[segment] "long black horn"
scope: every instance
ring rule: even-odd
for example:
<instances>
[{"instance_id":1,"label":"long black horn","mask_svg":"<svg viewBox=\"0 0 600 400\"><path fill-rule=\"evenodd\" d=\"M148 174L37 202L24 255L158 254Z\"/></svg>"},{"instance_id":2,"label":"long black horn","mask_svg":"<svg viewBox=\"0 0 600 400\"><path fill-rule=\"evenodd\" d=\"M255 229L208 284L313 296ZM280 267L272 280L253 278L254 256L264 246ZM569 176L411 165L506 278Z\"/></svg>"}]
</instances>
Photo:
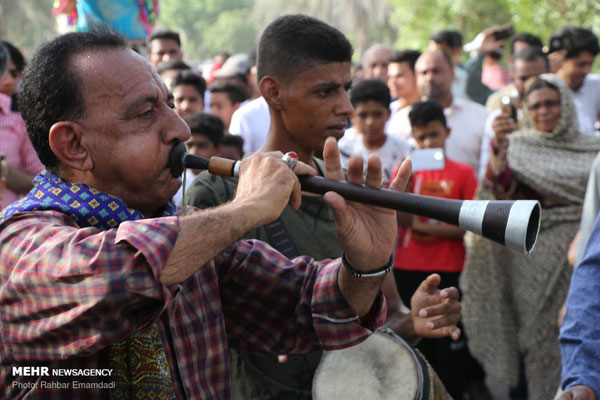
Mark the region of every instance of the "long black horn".
<instances>
[{"instance_id":1,"label":"long black horn","mask_svg":"<svg viewBox=\"0 0 600 400\"><path fill-rule=\"evenodd\" d=\"M541 206L539 201L531 200L500 201L455 200L405 193L383 189L379 189L332 180L316 176L299 176L302 190L318 194L334 191L346 199L419 215L452 224L497 242L521 253L529 254L533 249L539 233L541 216ZM180 176L184 168L207 169L210 173L223 176L237 176L240 162L216 157L209 159L184 153L186 148L181 143L173 148L170 158L170 167L174 177Z\"/></svg>"}]
</instances>

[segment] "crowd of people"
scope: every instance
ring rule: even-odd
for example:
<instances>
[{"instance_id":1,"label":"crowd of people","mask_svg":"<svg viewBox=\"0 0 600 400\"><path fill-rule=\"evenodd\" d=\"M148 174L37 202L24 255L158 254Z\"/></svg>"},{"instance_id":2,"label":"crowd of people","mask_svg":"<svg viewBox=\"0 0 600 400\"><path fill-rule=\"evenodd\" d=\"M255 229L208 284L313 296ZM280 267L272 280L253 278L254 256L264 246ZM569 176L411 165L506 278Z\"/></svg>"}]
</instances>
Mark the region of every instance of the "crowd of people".
<instances>
[{"instance_id":1,"label":"crowd of people","mask_svg":"<svg viewBox=\"0 0 600 400\"><path fill-rule=\"evenodd\" d=\"M316 399L312 383L323 353L361 344L375 329L385 325L422 354L445 388L435 399L492 400L485 376L494 375L510 387L510 399L600 399L600 283L600 225L594 223L600 207L600 77L590 72L600 48L596 34L582 27L563 26L549 39L522 32L501 35L507 27L485 29L466 47L458 30L437 31L421 49L403 49L375 43L353 64L353 47L340 31L310 16L294 15L277 18L263 31L256 50L246 54L218 53L207 75L186 62L179 33L162 29L148 36L146 49L132 50L125 38L105 27L62 35L41 46L29 60L7 40L0 43L0 154L5 156L0 179L0 398L99 398ZM522 255L459 227L414 214L348 202L333 191L320 196L302 192L297 175L316 175L366 186L458 200L538 200L542 208L541 232L532 255ZM180 141L192 155L240 160L239 177L222 177L187 168L182 179L173 175L169 155ZM72 377L17 372L23 368L111 371L109 378L86 375L84 385L74 389ZM281 157L290 151L299 159L294 170ZM506 70L500 62L505 45L509 46Z\"/></svg>"}]
</instances>

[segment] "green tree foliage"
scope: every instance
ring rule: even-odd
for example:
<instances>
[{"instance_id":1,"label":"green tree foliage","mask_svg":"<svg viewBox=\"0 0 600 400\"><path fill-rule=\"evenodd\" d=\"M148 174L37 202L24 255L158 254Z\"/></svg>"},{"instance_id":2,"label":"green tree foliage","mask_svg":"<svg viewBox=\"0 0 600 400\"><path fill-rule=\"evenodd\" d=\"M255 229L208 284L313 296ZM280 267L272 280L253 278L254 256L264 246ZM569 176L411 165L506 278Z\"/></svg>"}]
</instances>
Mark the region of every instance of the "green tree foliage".
<instances>
[{"instance_id":1,"label":"green tree foliage","mask_svg":"<svg viewBox=\"0 0 600 400\"><path fill-rule=\"evenodd\" d=\"M600 3L596 0L422 0L418 1L408 0L386 0L393 9L389 17L390 25L396 29L398 34L393 43L398 48L409 48L425 49L427 45L427 38L432 34L442 29L456 29L462 32L466 41L470 41L481 31L490 27L512 22L517 32L527 32L539 35L546 44L556 29L565 24L582 26L593 30L596 34L600 34Z\"/></svg>"},{"instance_id":2,"label":"green tree foliage","mask_svg":"<svg viewBox=\"0 0 600 400\"><path fill-rule=\"evenodd\" d=\"M192 1L170 0L161 0L160 5L159 25L163 27L173 29L183 33L185 39L184 50L188 58L202 58L214 55L221 51L226 51L231 53L246 52L254 47L257 34L257 30L254 24L248 23L248 17L254 4L254 0L196 0Z\"/></svg>"}]
</instances>

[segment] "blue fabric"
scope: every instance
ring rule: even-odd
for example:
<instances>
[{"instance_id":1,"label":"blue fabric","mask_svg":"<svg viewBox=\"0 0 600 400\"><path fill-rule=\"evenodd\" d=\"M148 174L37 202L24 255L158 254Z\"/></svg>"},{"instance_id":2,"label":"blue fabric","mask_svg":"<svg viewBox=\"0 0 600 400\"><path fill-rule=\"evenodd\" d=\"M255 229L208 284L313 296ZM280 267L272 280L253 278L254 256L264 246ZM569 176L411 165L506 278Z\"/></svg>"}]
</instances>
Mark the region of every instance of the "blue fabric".
<instances>
[{"instance_id":1,"label":"blue fabric","mask_svg":"<svg viewBox=\"0 0 600 400\"><path fill-rule=\"evenodd\" d=\"M0 212L0 224L7 220L13 215L17 213L32 211L52 210L62 212L70 216L81 226L88 226L97 228L102 231L118 227L121 222L146 218L138 211L127 207L122 199L103 193L84 184L72 184L63 180L58 176L45 170L34 178L34 188L25 196ZM171 200L160 210L158 215L175 215L176 207Z\"/></svg>"},{"instance_id":2,"label":"blue fabric","mask_svg":"<svg viewBox=\"0 0 600 400\"><path fill-rule=\"evenodd\" d=\"M596 398L600 398L600 218L597 217L593 230L581 263L574 271L567 301L567 309L560 332L560 342L562 357L562 389L577 385L585 385L595 390Z\"/></svg>"},{"instance_id":3,"label":"blue fabric","mask_svg":"<svg viewBox=\"0 0 600 400\"><path fill-rule=\"evenodd\" d=\"M131 39L142 39L146 37L146 32L139 15L139 6L137 0L77 0L77 6L78 18L77 25L77 29L81 31L88 31L91 25L102 21Z\"/></svg>"}]
</instances>

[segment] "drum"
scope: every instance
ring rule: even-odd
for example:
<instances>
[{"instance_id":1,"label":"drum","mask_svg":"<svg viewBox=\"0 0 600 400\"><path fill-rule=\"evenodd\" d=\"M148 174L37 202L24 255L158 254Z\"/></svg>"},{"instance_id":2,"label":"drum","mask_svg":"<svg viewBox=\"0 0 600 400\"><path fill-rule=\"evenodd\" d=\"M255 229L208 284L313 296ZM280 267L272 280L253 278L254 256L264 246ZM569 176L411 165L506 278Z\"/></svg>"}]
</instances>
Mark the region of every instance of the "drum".
<instances>
[{"instance_id":1,"label":"drum","mask_svg":"<svg viewBox=\"0 0 600 400\"><path fill-rule=\"evenodd\" d=\"M352 347L341 350L325 352L317 369L313 383L313 399L318 400L342 399L349 400L444 400L451 399L441 382L431 367L420 354L390 329L383 328L378 330L362 343Z\"/></svg>"}]
</instances>

